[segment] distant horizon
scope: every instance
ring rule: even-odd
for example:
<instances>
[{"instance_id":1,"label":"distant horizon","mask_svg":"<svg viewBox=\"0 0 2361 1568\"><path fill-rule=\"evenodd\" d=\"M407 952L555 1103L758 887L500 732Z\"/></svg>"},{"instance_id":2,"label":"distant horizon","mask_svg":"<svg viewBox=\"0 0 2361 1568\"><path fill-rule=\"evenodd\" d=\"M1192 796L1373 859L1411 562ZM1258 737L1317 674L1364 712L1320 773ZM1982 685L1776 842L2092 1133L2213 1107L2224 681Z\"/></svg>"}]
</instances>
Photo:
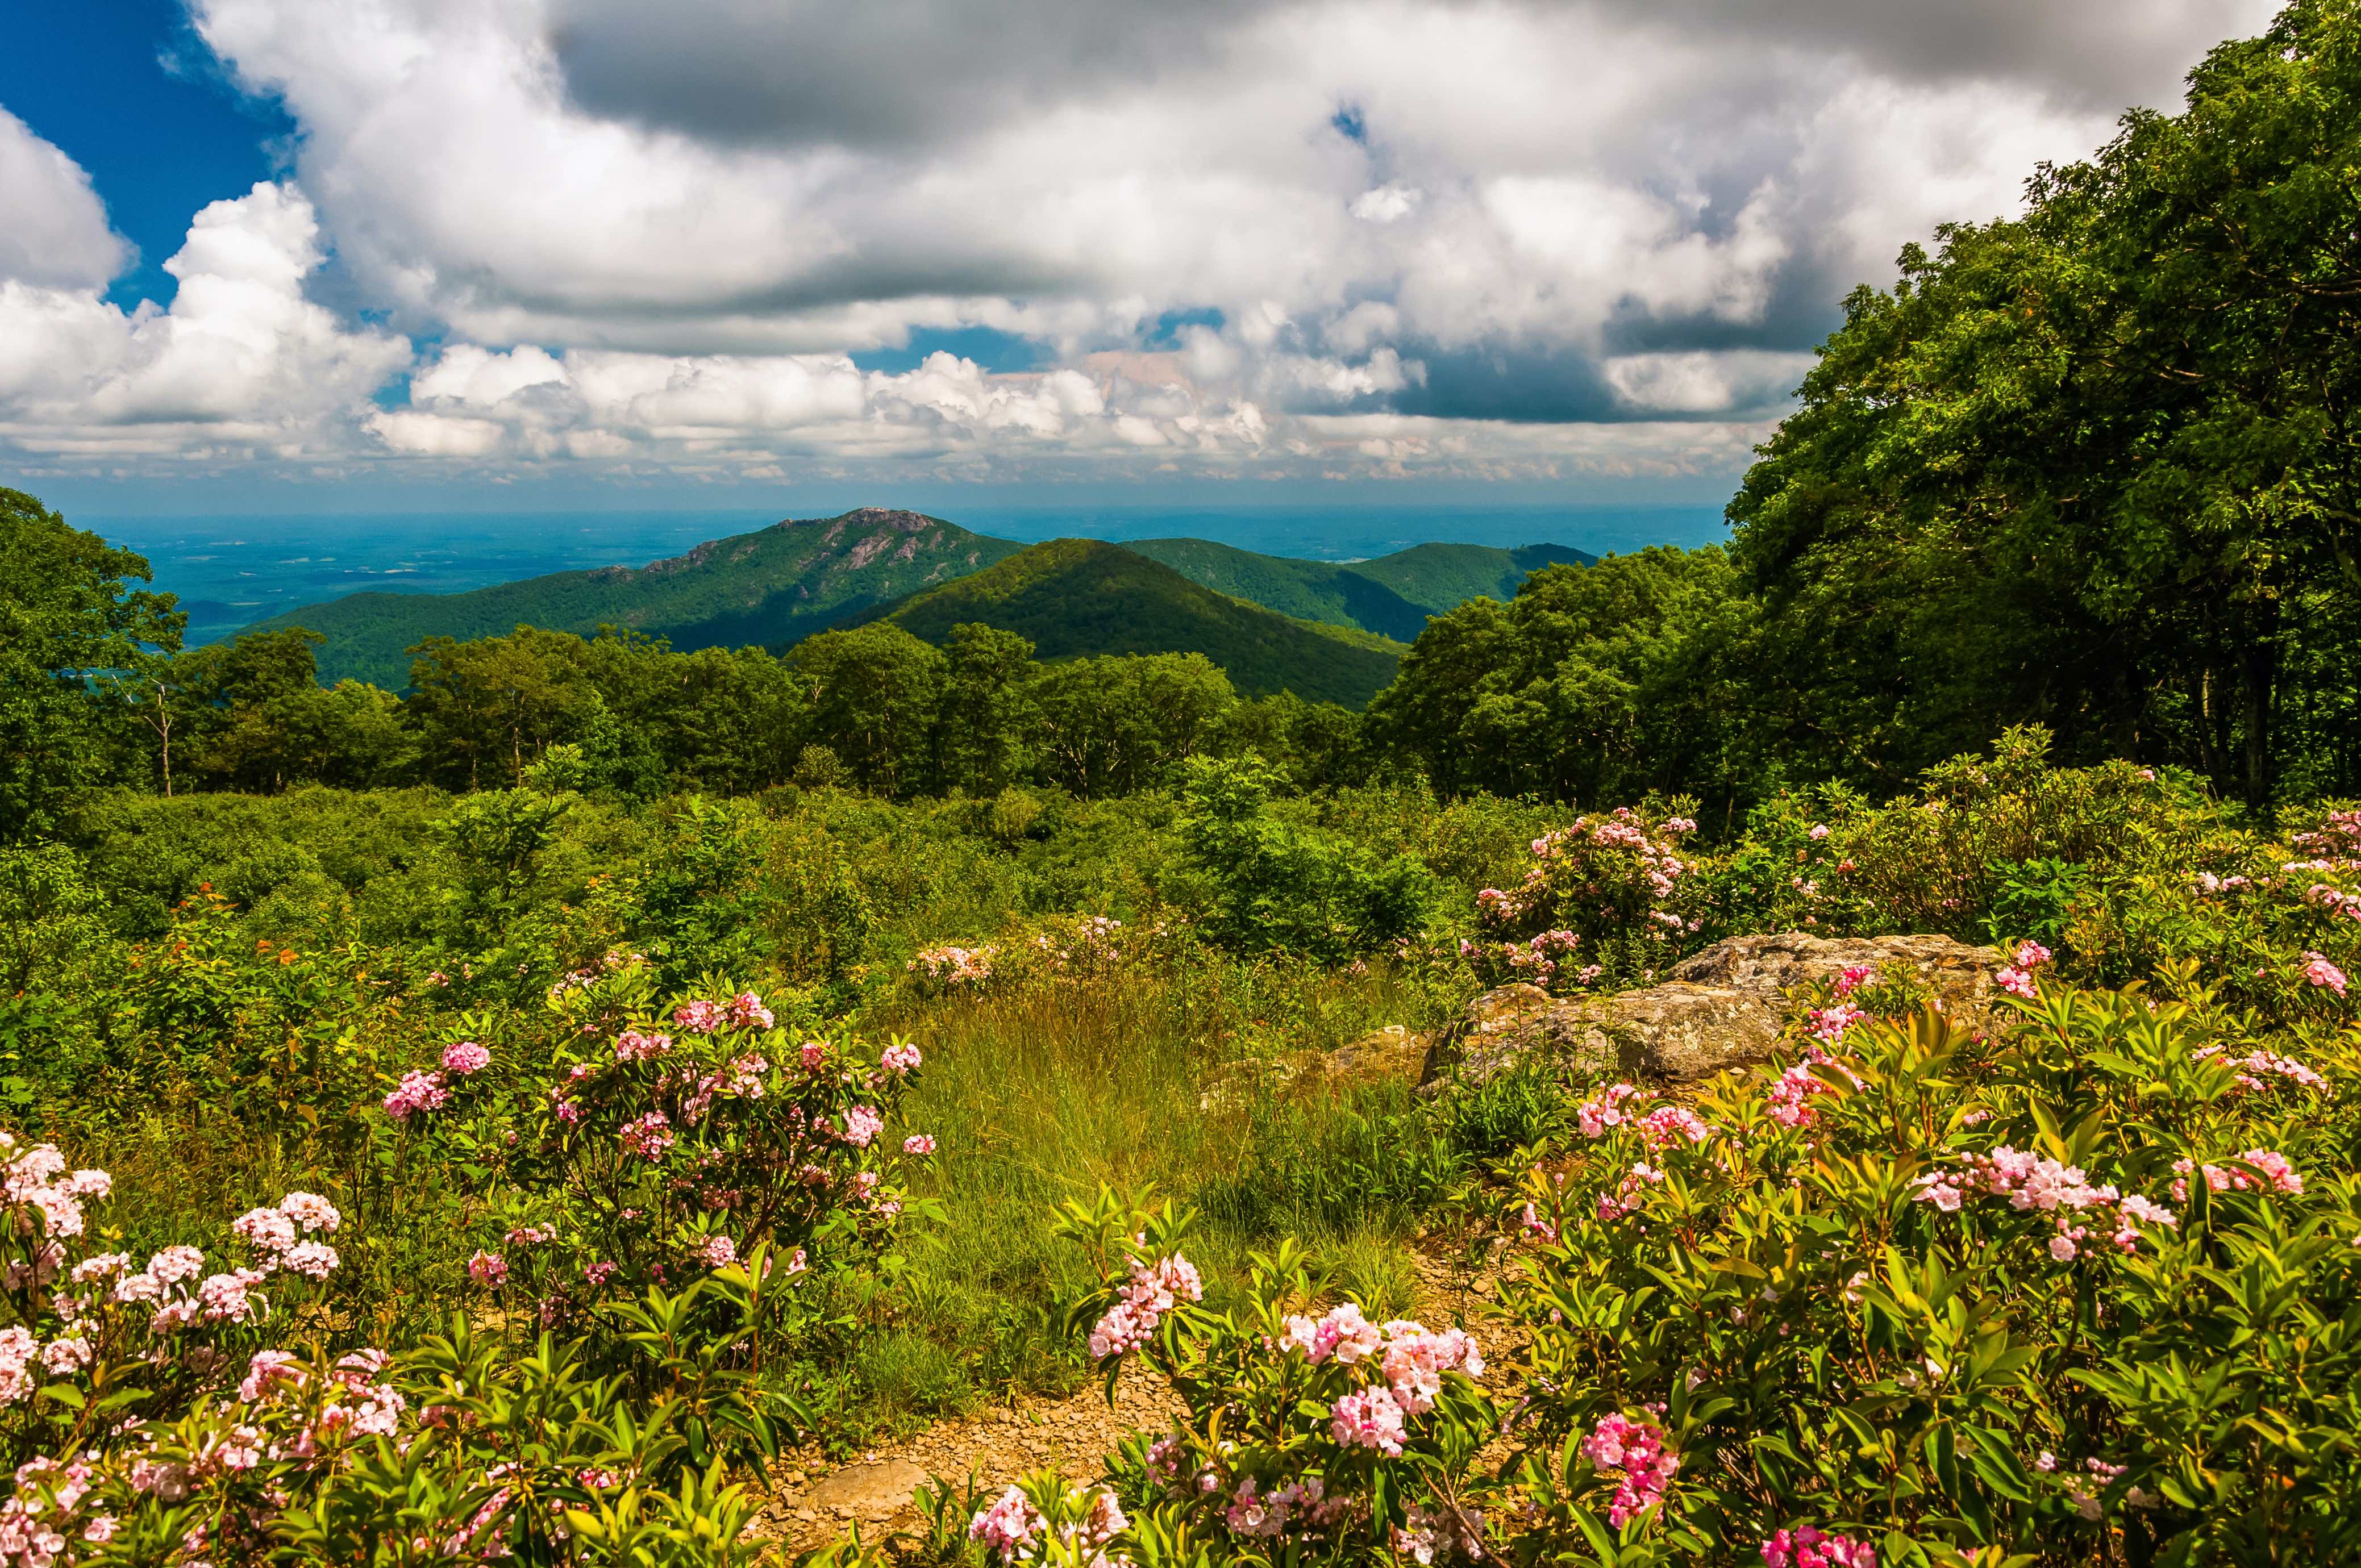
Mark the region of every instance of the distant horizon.
<instances>
[{"instance_id":1,"label":"distant horizon","mask_svg":"<svg viewBox=\"0 0 2361 1568\"><path fill-rule=\"evenodd\" d=\"M88 515L68 520L147 558L155 590L174 592L191 613L191 642L224 638L275 615L365 592L452 594L570 571L647 565L713 539L758 531L784 520L835 516L851 507L829 509L545 509L346 513L257 512ZM1725 532L1720 507L1668 505L1316 506L1161 506L1098 502L1065 506L910 507L974 532L1030 544L1059 537L1101 538L1115 543L1157 538L1196 538L1270 555L1331 562L1367 560L1432 542L1510 548L1553 543L1600 556L1664 543L1688 547L1719 541Z\"/></svg>"}]
</instances>

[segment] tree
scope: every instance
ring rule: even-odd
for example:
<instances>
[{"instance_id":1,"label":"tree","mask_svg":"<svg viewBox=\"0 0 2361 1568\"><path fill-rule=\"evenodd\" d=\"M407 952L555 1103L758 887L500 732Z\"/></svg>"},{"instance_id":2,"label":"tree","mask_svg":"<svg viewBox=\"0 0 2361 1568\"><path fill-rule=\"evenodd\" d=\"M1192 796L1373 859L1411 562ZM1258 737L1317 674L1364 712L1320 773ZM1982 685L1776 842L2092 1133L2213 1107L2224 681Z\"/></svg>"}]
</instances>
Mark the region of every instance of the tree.
<instances>
[{"instance_id":1,"label":"tree","mask_svg":"<svg viewBox=\"0 0 2361 1568\"><path fill-rule=\"evenodd\" d=\"M1415 756L1441 787L1543 795L1594 804L1637 798L1650 791L1701 794L1741 787L1751 697L1743 666L1752 615L1723 551L1653 548L1588 565L1552 565L1531 576L1508 605L1478 598L1433 620L1405 659L1396 682L1374 702L1366 721L1374 749Z\"/></svg>"},{"instance_id":2,"label":"tree","mask_svg":"<svg viewBox=\"0 0 2361 1568\"><path fill-rule=\"evenodd\" d=\"M1044 666L1033 680L1028 696L1037 719L1034 739L1042 780L1083 796L1118 795L1161 784L1173 767L1211 742L1219 720L1237 701L1226 674L1200 653L1089 657Z\"/></svg>"},{"instance_id":3,"label":"tree","mask_svg":"<svg viewBox=\"0 0 2361 1568\"><path fill-rule=\"evenodd\" d=\"M60 808L79 790L103 781L113 770L114 690L101 687L98 677L132 671L177 648L186 622L172 596L126 587L127 581L150 581L148 564L136 554L109 546L97 535L72 528L28 494L0 488L0 839L29 837L53 828Z\"/></svg>"},{"instance_id":4,"label":"tree","mask_svg":"<svg viewBox=\"0 0 2361 1568\"><path fill-rule=\"evenodd\" d=\"M455 787L478 788L488 769L511 788L521 784L526 765L552 742L571 740L590 711L597 694L587 674L584 641L570 634L521 626L511 635L465 642L436 636L412 648L412 695L405 705L405 718L419 739L422 764L432 776Z\"/></svg>"},{"instance_id":5,"label":"tree","mask_svg":"<svg viewBox=\"0 0 2361 1568\"><path fill-rule=\"evenodd\" d=\"M945 673L942 705L936 727L936 777L939 787L982 795L996 794L1019 774L1024 763L1027 684L1035 672L1033 642L1018 634L972 622L954 625L944 647Z\"/></svg>"},{"instance_id":6,"label":"tree","mask_svg":"<svg viewBox=\"0 0 2361 1568\"><path fill-rule=\"evenodd\" d=\"M945 670L943 657L936 649L896 625L882 622L846 630L821 632L796 645L787 656L808 707L805 743L827 747L840 760L858 786L887 796L914 790L923 784L932 746L932 727L941 704Z\"/></svg>"},{"instance_id":7,"label":"tree","mask_svg":"<svg viewBox=\"0 0 2361 1568\"><path fill-rule=\"evenodd\" d=\"M2361 744L2352 722L2361 588L2361 18L2351 0L2296 0L2261 38L2223 44L2192 74L2183 114L2127 114L2114 140L2091 161L2038 171L2022 220L1943 229L1938 256L1907 249L1893 291L1861 291L1730 510L1740 565L1765 602L1765 685L1793 694L1783 737L1835 770L1896 780L2005 723L2045 722L2071 760L2109 752L2189 764L2260 805L2290 768L2348 791L2361 781Z\"/></svg>"}]
</instances>

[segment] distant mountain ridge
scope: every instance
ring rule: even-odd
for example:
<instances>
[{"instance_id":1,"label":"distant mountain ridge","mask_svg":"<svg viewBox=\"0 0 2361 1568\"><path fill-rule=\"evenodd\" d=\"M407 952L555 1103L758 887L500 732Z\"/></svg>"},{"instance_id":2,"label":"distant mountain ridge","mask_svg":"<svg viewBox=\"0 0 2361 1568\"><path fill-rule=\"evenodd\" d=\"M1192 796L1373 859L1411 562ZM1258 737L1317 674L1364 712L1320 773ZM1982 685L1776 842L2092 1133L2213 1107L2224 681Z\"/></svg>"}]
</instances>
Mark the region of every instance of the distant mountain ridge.
<instances>
[{"instance_id":1,"label":"distant mountain ridge","mask_svg":"<svg viewBox=\"0 0 2361 1568\"><path fill-rule=\"evenodd\" d=\"M978 572L859 619L889 620L931 642L943 643L958 623L980 622L1019 633L1035 642L1037 657L1049 661L1085 655L1200 652L1223 668L1240 693L1252 696L1290 691L1307 699L1359 707L1392 679L1403 645L1359 630L1314 624L1207 588L1164 565L1121 545L1086 539L1061 539L1032 546Z\"/></svg>"},{"instance_id":2,"label":"distant mountain ridge","mask_svg":"<svg viewBox=\"0 0 2361 1568\"><path fill-rule=\"evenodd\" d=\"M831 518L796 520L716 540L641 567L613 566L555 574L447 596L369 592L290 610L256 624L254 631L302 626L324 635L317 658L323 680L357 678L398 690L409 682L410 646L437 634L464 640L506 634L522 623L588 636L610 624L665 639L676 649L756 645L781 651L816 631L910 610L912 629L932 628L948 598L921 610L915 601L1019 556L1027 547L917 512L866 507ZM1432 543L1365 562L1330 563L1266 555L1202 540L1171 538L1117 544L1071 539L1014 576L985 586L973 602L1001 607L970 619L1008 618L1050 658L1114 651L1189 651L1180 645L1134 648L1137 629L1100 603L1120 601L1172 636L1195 635L1249 693L1285 688L1355 702L1433 616L1478 595L1508 598L1531 569L1557 562L1589 562L1586 554L1549 543L1515 550ZM1071 628L1049 625L1041 607L1056 603L1077 618ZM1303 661L1292 682L1281 678L1288 657ZM1158 569L1148 573L1122 566L1123 559ZM1277 618L1284 630L1242 611Z\"/></svg>"},{"instance_id":3,"label":"distant mountain ridge","mask_svg":"<svg viewBox=\"0 0 2361 1568\"><path fill-rule=\"evenodd\" d=\"M318 655L322 679L358 678L394 689L407 685L411 661L404 649L433 635L468 639L506 634L521 623L588 636L607 623L665 638L680 651L716 646L785 645L869 609L983 568L1024 548L1016 543L971 532L941 519L896 509L863 508L828 519L785 521L753 532L714 540L642 567L610 566L541 576L453 595L360 594L275 615L248 630L268 631L301 625L324 635Z\"/></svg>"},{"instance_id":4,"label":"distant mountain ridge","mask_svg":"<svg viewBox=\"0 0 2361 1568\"><path fill-rule=\"evenodd\" d=\"M1415 640L1428 619L1479 596L1506 599L1531 572L1551 564L1591 564L1597 557L1564 545L1538 544L1510 550L1470 544L1430 543L1367 561L1334 563L1264 555L1204 540L1183 538L1125 542L1122 547L1166 565L1203 587L1303 620L1361 629L1404 643Z\"/></svg>"}]
</instances>

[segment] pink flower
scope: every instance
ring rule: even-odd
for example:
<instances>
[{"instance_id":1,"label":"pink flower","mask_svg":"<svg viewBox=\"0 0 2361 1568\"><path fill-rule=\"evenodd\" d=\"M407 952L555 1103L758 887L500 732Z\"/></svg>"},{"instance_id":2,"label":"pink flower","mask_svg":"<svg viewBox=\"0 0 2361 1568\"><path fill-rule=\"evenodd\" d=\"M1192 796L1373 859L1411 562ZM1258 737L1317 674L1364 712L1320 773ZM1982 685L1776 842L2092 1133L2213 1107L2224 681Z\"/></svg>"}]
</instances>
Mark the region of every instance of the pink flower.
<instances>
[{"instance_id":1,"label":"pink flower","mask_svg":"<svg viewBox=\"0 0 2361 1568\"><path fill-rule=\"evenodd\" d=\"M825 1042L815 1040L803 1042L799 1049L799 1060L806 1072L818 1072L825 1064L829 1048Z\"/></svg>"},{"instance_id":2,"label":"pink flower","mask_svg":"<svg viewBox=\"0 0 2361 1568\"><path fill-rule=\"evenodd\" d=\"M340 1223L340 1212L325 1199L309 1192L298 1190L289 1192L282 1198L280 1208L306 1231L335 1232Z\"/></svg>"},{"instance_id":3,"label":"pink flower","mask_svg":"<svg viewBox=\"0 0 2361 1568\"><path fill-rule=\"evenodd\" d=\"M709 1035L724 1024L724 1014L720 1006L711 1001L693 1000L676 1006L672 1015L676 1025L694 1033Z\"/></svg>"},{"instance_id":4,"label":"pink flower","mask_svg":"<svg viewBox=\"0 0 2361 1568\"><path fill-rule=\"evenodd\" d=\"M664 1113L660 1111L651 1111L627 1124L619 1135L619 1141L625 1151L652 1163L661 1161L675 1143L675 1136Z\"/></svg>"},{"instance_id":5,"label":"pink flower","mask_svg":"<svg viewBox=\"0 0 2361 1568\"><path fill-rule=\"evenodd\" d=\"M2036 1000L2038 994L2037 986L2029 973L2014 967L2004 967L1995 972L1994 981L2001 989L2023 1000Z\"/></svg>"},{"instance_id":6,"label":"pink flower","mask_svg":"<svg viewBox=\"0 0 2361 1568\"><path fill-rule=\"evenodd\" d=\"M726 1008L729 1022L732 1026L770 1028L774 1025L774 1014L762 1002L758 994L744 991L732 997Z\"/></svg>"},{"instance_id":7,"label":"pink flower","mask_svg":"<svg viewBox=\"0 0 2361 1568\"><path fill-rule=\"evenodd\" d=\"M1651 1149L1660 1149L1675 1143L1702 1144L1714 1136L1715 1129L1686 1106L1664 1105L1648 1113L1639 1124L1642 1136Z\"/></svg>"},{"instance_id":8,"label":"pink flower","mask_svg":"<svg viewBox=\"0 0 2361 1568\"><path fill-rule=\"evenodd\" d=\"M662 1034L646 1034L628 1029L617 1037L614 1047L615 1059L626 1061L651 1059L672 1051L673 1042L669 1036Z\"/></svg>"},{"instance_id":9,"label":"pink flower","mask_svg":"<svg viewBox=\"0 0 2361 1568\"><path fill-rule=\"evenodd\" d=\"M980 1511L972 1517L969 1530L970 1539L982 1542L1007 1563L1028 1554L1046 1526L1046 1518L1033 1507L1020 1487L1012 1485L989 1509Z\"/></svg>"},{"instance_id":10,"label":"pink flower","mask_svg":"<svg viewBox=\"0 0 2361 1568\"><path fill-rule=\"evenodd\" d=\"M2027 971L2039 968L2049 962L2052 957L2050 950L2037 942L2027 940L2020 943L2015 950L2013 959L2015 967Z\"/></svg>"},{"instance_id":11,"label":"pink flower","mask_svg":"<svg viewBox=\"0 0 2361 1568\"><path fill-rule=\"evenodd\" d=\"M489 1288L496 1288L506 1283L511 1266L500 1255L478 1249L470 1259L467 1266L468 1275L478 1285Z\"/></svg>"},{"instance_id":12,"label":"pink flower","mask_svg":"<svg viewBox=\"0 0 2361 1568\"><path fill-rule=\"evenodd\" d=\"M1616 1473L1619 1486L1608 1509L1609 1522L1618 1529L1660 1502L1670 1481L1680 1468L1680 1459L1664 1447L1663 1430L1645 1418L1634 1420L1619 1413L1603 1417L1581 1445L1583 1453L1602 1474Z\"/></svg>"},{"instance_id":13,"label":"pink flower","mask_svg":"<svg viewBox=\"0 0 2361 1568\"><path fill-rule=\"evenodd\" d=\"M737 1261L737 1255L733 1241L728 1235L716 1234L708 1237L695 1250L694 1255L709 1266L715 1268L725 1267Z\"/></svg>"},{"instance_id":14,"label":"pink flower","mask_svg":"<svg viewBox=\"0 0 2361 1568\"><path fill-rule=\"evenodd\" d=\"M906 1154L920 1156L932 1154L936 1149L936 1142L929 1135L911 1135L906 1138L903 1147Z\"/></svg>"},{"instance_id":15,"label":"pink flower","mask_svg":"<svg viewBox=\"0 0 2361 1568\"><path fill-rule=\"evenodd\" d=\"M2307 950L2303 955L2306 962L2302 976L2311 986L2330 990L2340 998L2347 995L2347 979L2345 973L2323 955Z\"/></svg>"},{"instance_id":16,"label":"pink flower","mask_svg":"<svg viewBox=\"0 0 2361 1568\"><path fill-rule=\"evenodd\" d=\"M917 1047L898 1040L885 1047L881 1058L881 1065L884 1070L898 1076L916 1070L921 1064L921 1054Z\"/></svg>"},{"instance_id":17,"label":"pink flower","mask_svg":"<svg viewBox=\"0 0 2361 1568\"><path fill-rule=\"evenodd\" d=\"M1865 1541L1856 1541L1845 1535L1828 1535L1808 1525L1793 1530L1782 1530L1762 1543L1761 1553L1766 1568L1877 1568L1875 1551Z\"/></svg>"},{"instance_id":18,"label":"pink flower","mask_svg":"<svg viewBox=\"0 0 2361 1568\"><path fill-rule=\"evenodd\" d=\"M1403 1411L1391 1392L1384 1387L1370 1387L1342 1396L1331 1409L1331 1431L1334 1441L1342 1446L1369 1448L1392 1458L1400 1454L1407 1436Z\"/></svg>"},{"instance_id":19,"label":"pink flower","mask_svg":"<svg viewBox=\"0 0 2361 1568\"><path fill-rule=\"evenodd\" d=\"M884 1128L883 1117L874 1108L865 1105L855 1105L847 1109L844 1114L843 1140L856 1147L866 1147Z\"/></svg>"},{"instance_id":20,"label":"pink flower","mask_svg":"<svg viewBox=\"0 0 2361 1568\"><path fill-rule=\"evenodd\" d=\"M412 1071L405 1074L397 1088L384 1097L382 1108L396 1120L405 1120L415 1112L430 1113L442 1107L449 1097L439 1072Z\"/></svg>"},{"instance_id":21,"label":"pink flower","mask_svg":"<svg viewBox=\"0 0 2361 1568\"><path fill-rule=\"evenodd\" d=\"M489 1064L491 1053L481 1043L462 1040L446 1046L441 1057L442 1067L451 1072L464 1076L478 1071Z\"/></svg>"}]
</instances>

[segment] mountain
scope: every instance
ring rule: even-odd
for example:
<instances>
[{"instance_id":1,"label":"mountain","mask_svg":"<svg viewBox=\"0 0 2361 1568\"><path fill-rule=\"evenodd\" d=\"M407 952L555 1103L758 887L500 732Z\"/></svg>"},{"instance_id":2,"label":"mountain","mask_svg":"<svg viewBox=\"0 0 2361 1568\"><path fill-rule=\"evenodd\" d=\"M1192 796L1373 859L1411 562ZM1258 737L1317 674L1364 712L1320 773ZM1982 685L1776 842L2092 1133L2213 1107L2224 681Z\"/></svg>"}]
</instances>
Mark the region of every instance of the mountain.
<instances>
[{"instance_id":1,"label":"mountain","mask_svg":"<svg viewBox=\"0 0 2361 1568\"><path fill-rule=\"evenodd\" d=\"M1508 599L1529 573L1554 563L1590 564L1596 557L1563 545L1537 544L1512 550L1459 543L1427 543L1364 562L1331 563L1264 555L1199 539L1126 541L1123 548L1153 559L1203 587L1299 619L1370 631L1399 641L1414 641L1429 618L1478 596Z\"/></svg>"},{"instance_id":2,"label":"mountain","mask_svg":"<svg viewBox=\"0 0 2361 1568\"><path fill-rule=\"evenodd\" d=\"M1392 678L1402 646L1363 630L1307 622L1211 589L1130 548L1093 540L1063 539L1032 546L969 576L859 619L892 620L927 641L941 643L959 622L981 621L1032 639L1041 660L1105 653L1201 652L1225 671L1242 695L1259 696L1288 690L1310 700L1330 700L1358 708Z\"/></svg>"},{"instance_id":3,"label":"mountain","mask_svg":"<svg viewBox=\"0 0 2361 1568\"><path fill-rule=\"evenodd\" d=\"M317 659L324 682L353 676L397 690L408 685L411 645L435 634L465 640L508 633L521 624L591 635L604 623L666 638L676 650L753 644L781 646L870 609L986 567L1023 548L1014 542L976 534L939 519L900 510L867 507L832 518L785 521L757 532L703 543L684 554L637 568L617 566L555 574L454 595L366 593L286 612L255 625L255 631L303 626L326 636Z\"/></svg>"}]
</instances>

